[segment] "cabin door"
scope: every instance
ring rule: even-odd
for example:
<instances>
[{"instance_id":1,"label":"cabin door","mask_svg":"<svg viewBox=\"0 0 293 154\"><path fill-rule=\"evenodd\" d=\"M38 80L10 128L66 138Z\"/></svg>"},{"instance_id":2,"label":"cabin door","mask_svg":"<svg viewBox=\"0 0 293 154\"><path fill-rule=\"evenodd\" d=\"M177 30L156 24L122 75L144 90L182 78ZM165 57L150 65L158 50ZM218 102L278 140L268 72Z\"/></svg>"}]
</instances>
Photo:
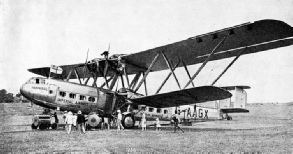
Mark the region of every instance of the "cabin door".
<instances>
[{"instance_id":1,"label":"cabin door","mask_svg":"<svg viewBox=\"0 0 293 154\"><path fill-rule=\"evenodd\" d=\"M57 92L59 88L58 86L51 84L49 85L48 98L49 102L53 102L51 103L55 102L57 94Z\"/></svg>"}]
</instances>

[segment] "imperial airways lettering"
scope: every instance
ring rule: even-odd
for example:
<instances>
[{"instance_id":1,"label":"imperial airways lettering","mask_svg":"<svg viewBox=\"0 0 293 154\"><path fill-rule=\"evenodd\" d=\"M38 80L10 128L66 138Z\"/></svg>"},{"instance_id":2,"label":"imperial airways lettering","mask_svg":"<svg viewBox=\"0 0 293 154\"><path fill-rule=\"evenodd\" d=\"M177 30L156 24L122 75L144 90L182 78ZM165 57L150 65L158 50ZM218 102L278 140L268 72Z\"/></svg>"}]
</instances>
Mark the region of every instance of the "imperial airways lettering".
<instances>
[{"instance_id":1,"label":"imperial airways lettering","mask_svg":"<svg viewBox=\"0 0 293 154\"><path fill-rule=\"evenodd\" d=\"M62 102L68 103L72 103L72 101L70 100L59 98L58 97L57 101Z\"/></svg>"},{"instance_id":2,"label":"imperial airways lettering","mask_svg":"<svg viewBox=\"0 0 293 154\"><path fill-rule=\"evenodd\" d=\"M45 87L34 87L34 86L31 88L36 89L43 90L47 91L47 88Z\"/></svg>"}]
</instances>

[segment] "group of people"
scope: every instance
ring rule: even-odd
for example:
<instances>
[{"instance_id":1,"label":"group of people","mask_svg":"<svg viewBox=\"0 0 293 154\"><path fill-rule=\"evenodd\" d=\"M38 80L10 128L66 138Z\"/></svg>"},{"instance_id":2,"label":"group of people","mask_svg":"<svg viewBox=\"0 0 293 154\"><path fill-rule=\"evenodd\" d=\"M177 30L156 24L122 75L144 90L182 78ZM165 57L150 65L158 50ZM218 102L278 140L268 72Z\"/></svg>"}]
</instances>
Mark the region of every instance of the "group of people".
<instances>
[{"instance_id":1,"label":"group of people","mask_svg":"<svg viewBox=\"0 0 293 154\"><path fill-rule=\"evenodd\" d=\"M142 129L142 131L146 131L146 117L144 111L142 113L142 118L140 122ZM156 127L156 131L160 131L161 129L161 125L158 117L157 119L156 117L156 121L154 125Z\"/></svg>"},{"instance_id":2,"label":"group of people","mask_svg":"<svg viewBox=\"0 0 293 154\"><path fill-rule=\"evenodd\" d=\"M72 127L77 130L79 130L83 133L85 133L85 124L86 120L85 119L85 115L83 115L81 111L78 111L77 114L73 114L70 110L69 112L65 111L65 113L63 117L66 125L65 129L66 129L68 134L70 134L72 130ZM174 133L176 132L176 128L178 128L183 132L184 132L182 128L178 125L180 123L180 119L176 111L175 110L175 114L172 116L172 120L174 124ZM117 130L123 130L124 128L122 124L122 115L120 110L117 110ZM142 130L142 131L146 131L146 116L144 112L142 112L142 117L140 122ZM154 126L156 127L156 131L160 131L161 130L161 126L159 118L156 118L156 120Z\"/></svg>"},{"instance_id":3,"label":"group of people","mask_svg":"<svg viewBox=\"0 0 293 154\"><path fill-rule=\"evenodd\" d=\"M65 128L68 134L70 134L72 130L72 127L74 127L74 129L79 130L83 133L85 133L85 115L83 115L81 111L78 111L77 114L73 114L70 110L69 112L65 111L65 113L63 117L66 125Z\"/></svg>"}]
</instances>

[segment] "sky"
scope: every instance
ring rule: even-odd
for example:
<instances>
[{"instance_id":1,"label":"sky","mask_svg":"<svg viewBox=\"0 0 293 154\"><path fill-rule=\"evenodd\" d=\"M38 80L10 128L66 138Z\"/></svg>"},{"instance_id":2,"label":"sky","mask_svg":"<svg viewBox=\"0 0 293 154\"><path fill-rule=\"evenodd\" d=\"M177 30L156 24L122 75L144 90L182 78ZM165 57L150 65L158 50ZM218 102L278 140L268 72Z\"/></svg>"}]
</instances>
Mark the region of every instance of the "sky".
<instances>
[{"instance_id":1,"label":"sky","mask_svg":"<svg viewBox=\"0 0 293 154\"><path fill-rule=\"evenodd\" d=\"M56 0L20 0L14 1L0 0L1 11L0 16L1 21L0 52L0 88L15 94L19 92L19 88L31 77L38 76L27 71L30 68L46 67L52 65L64 65L84 62L89 48L89 59L101 57L101 53L108 49L109 42L111 45L110 54L127 54L134 53L157 47L186 39L190 37L249 22L266 19L282 20L293 27L293 1L281 0L243 0L239 1L227 0L199 0L195 1L189 0L128 0L124 1L100 0L66 0L62 1ZM252 88L248 91L248 103L287 102L293 102L293 46L289 46L259 53L241 56L222 78L214 86L247 85ZM230 58L209 63L194 81L197 86L209 85L233 59ZM151 73L147 79L149 94L153 94L169 72L165 71L157 73ZM171 77L161 92L179 90L174 79ZM181 69L176 69L176 73L182 87L187 81L186 73ZM195 73L199 65L188 67L191 73Z\"/></svg>"}]
</instances>

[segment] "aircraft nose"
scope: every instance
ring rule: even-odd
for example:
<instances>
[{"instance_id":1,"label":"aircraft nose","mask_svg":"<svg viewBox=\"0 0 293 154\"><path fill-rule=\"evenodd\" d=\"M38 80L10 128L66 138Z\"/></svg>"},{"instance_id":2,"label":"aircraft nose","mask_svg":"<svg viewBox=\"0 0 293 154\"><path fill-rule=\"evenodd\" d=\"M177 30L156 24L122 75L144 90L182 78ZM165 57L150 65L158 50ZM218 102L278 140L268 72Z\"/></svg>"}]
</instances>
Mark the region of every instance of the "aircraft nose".
<instances>
[{"instance_id":1,"label":"aircraft nose","mask_svg":"<svg viewBox=\"0 0 293 154\"><path fill-rule=\"evenodd\" d=\"M22 95L27 98L31 95L30 94L29 89L27 84L23 84L20 89L20 91L21 95Z\"/></svg>"}]
</instances>

